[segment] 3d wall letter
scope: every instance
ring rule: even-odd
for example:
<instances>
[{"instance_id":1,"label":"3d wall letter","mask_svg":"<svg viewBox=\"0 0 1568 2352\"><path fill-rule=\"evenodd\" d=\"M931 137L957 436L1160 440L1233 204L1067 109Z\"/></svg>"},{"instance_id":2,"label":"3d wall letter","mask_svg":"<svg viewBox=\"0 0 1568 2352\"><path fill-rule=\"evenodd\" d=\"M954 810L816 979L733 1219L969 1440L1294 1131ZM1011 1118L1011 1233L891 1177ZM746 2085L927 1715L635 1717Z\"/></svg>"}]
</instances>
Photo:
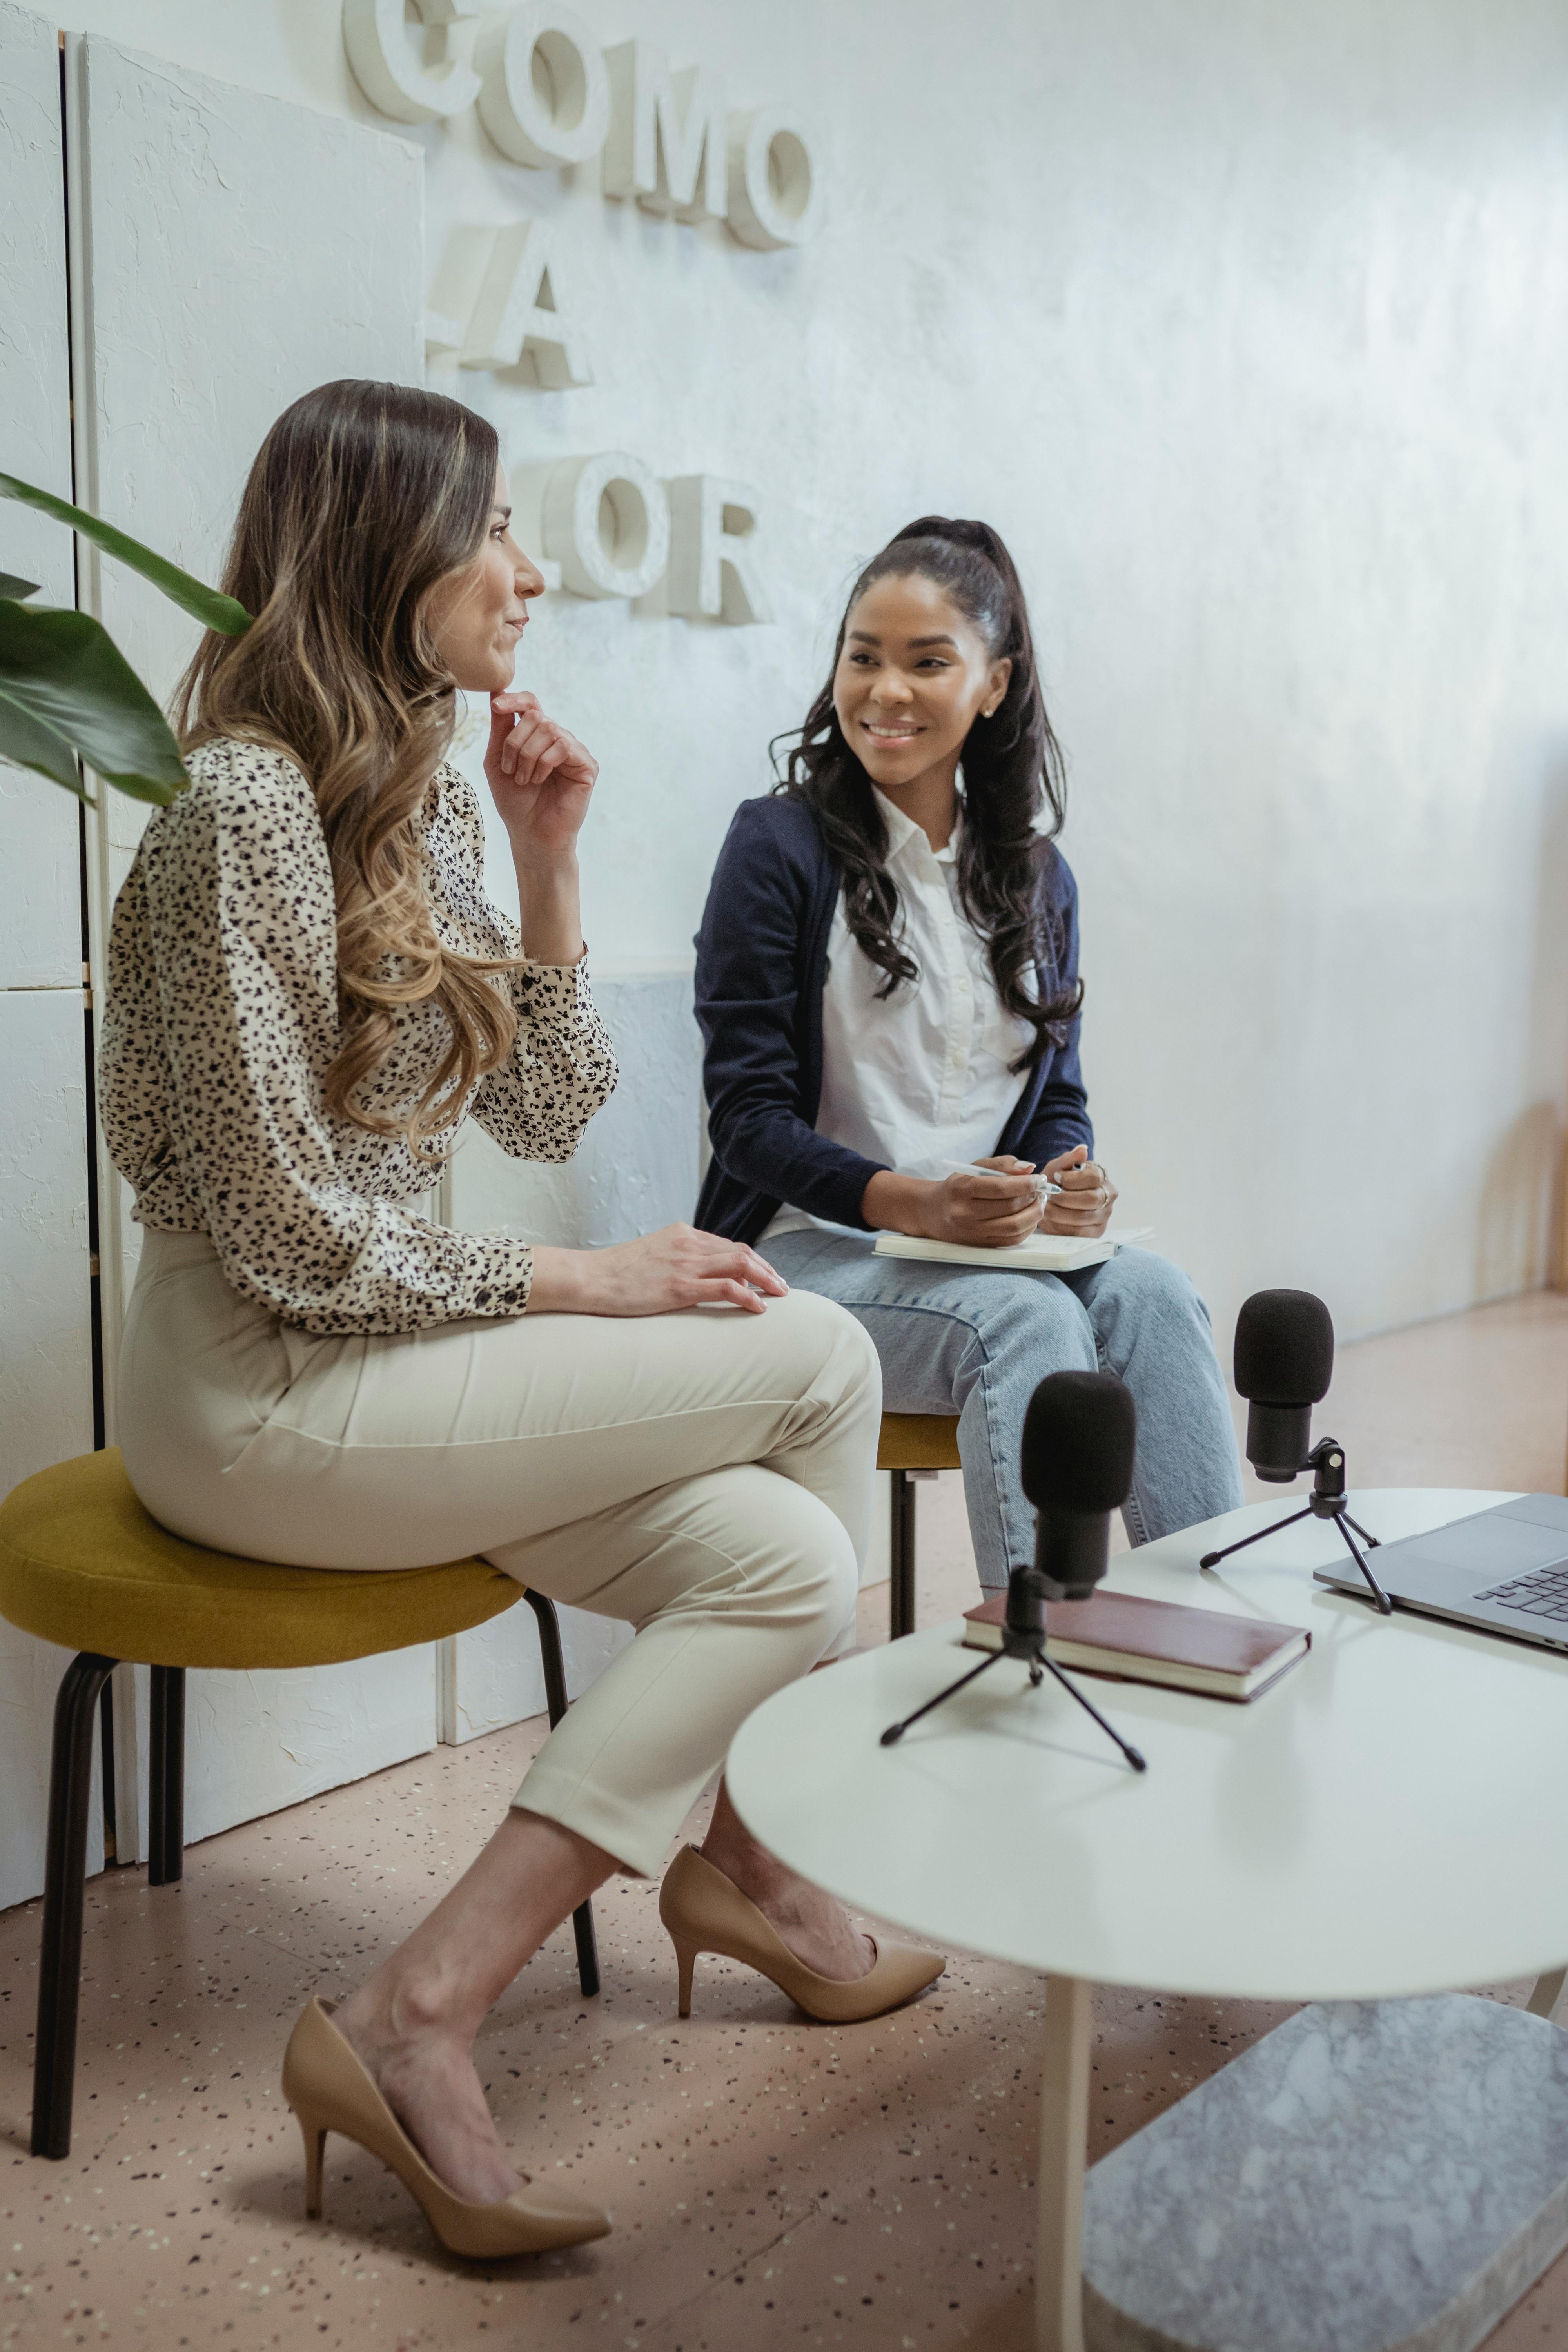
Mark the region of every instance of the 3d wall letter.
<instances>
[{"instance_id":1,"label":"3d wall letter","mask_svg":"<svg viewBox=\"0 0 1568 2352\"><path fill-rule=\"evenodd\" d=\"M468 322L458 347L460 365L470 370L523 368L545 389L566 389L594 382L586 344L575 327L565 279L549 225L538 220L519 220L494 232Z\"/></svg>"},{"instance_id":2,"label":"3d wall letter","mask_svg":"<svg viewBox=\"0 0 1568 2352\"><path fill-rule=\"evenodd\" d=\"M610 124L610 89L604 55L584 19L569 8L546 5L521 6L509 15L486 17L474 51L481 79L479 100L480 117L495 143L514 161L537 167L583 163L600 152ZM534 72L536 51L542 70L538 83Z\"/></svg>"},{"instance_id":3,"label":"3d wall letter","mask_svg":"<svg viewBox=\"0 0 1568 2352\"><path fill-rule=\"evenodd\" d=\"M475 71L455 61L426 63L404 22L405 0L342 0L344 40L355 76L370 102L395 119L415 123L456 115L475 102L487 131L504 155L536 168L582 163L605 150L605 192L688 222L723 217L740 242L763 249L802 244L816 231L821 217L821 179L805 126L793 110L773 105L726 114L720 78L702 66L670 73L664 51L649 40L629 39L605 52L574 8L542 0L483 14L475 0L412 0L424 26L447 26L481 15L473 53Z\"/></svg>"},{"instance_id":4,"label":"3d wall letter","mask_svg":"<svg viewBox=\"0 0 1568 2352\"><path fill-rule=\"evenodd\" d=\"M670 520L670 549L668 592L670 611L688 617L712 616L731 624L771 623L773 611L758 575L755 541L757 497L746 485L715 477L698 475L674 478L666 484Z\"/></svg>"},{"instance_id":5,"label":"3d wall letter","mask_svg":"<svg viewBox=\"0 0 1568 2352\"><path fill-rule=\"evenodd\" d=\"M696 66L671 76L664 51L652 42L633 38L605 52L611 93L611 126L604 154L605 194L616 197L635 195L646 209L687 222L725 218L727 207L727 130L722 86L716 74Z\"/></svg>"},{"instance_id":6,"label":"3d wall letter","mask_svg":"<svg viewBox=\"0 0 1568 2352\"><path fill-rule=\"evenodd\" d=\"M771 106L729 115L729 226L738 239L748 246L766 249L804 243L817 231L821 215L820 184L805 124L791 109Z\"/></svg>"},{"instance_id":7,"label":"3d wall letter","mask_svg":"<svg viewBox=\"0 0 1568 2352\"><path fill-rule=\"evenodd\" d=\"M670 515L664 488L647 467L624 451L561 460L550 470L542 499L542 530L546 553L560 563L564 586L578 595L596 598L637 597L646 593L663 574L669 553Z\"/></svg>"},{"instance_id":8,"label":"3d wall letter","mask_svg":"<svg viewBox=\"0 0 1568 2352\"><path fill-rule=\"evenodd\" d=\"M365 96L383 113L403 122L416 123L454 116L467 110L480 96L479 77L456 62L430 68L418 58L405 22L404 0L344 0L342 23L345 46L353 74ZM415 0L425 26L444 26L479 15L478 5L461 5L461 0Z\"/></svg>"}]
</instances>

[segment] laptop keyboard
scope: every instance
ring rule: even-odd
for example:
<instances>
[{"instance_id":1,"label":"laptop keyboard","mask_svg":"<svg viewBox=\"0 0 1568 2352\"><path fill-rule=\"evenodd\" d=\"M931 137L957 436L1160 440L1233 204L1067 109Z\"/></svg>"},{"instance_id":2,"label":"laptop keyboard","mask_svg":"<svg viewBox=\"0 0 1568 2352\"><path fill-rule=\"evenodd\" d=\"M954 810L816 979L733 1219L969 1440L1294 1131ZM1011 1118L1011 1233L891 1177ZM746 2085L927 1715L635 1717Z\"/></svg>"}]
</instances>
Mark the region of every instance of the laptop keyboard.
<instances>
[{"instance_id":1,"label":"laptop keyboard","mask_svg":"<svg viewBox=\"0 0 1568 2352\"><path fill-rule=\"evenodd\" d=\"M1532 1571L1477 1594L1476 1599L1495 1601L1512 1611L1545 1618L1568 1621L1568 1565L1558 1565Z\"/></svg>"}]
</instances>

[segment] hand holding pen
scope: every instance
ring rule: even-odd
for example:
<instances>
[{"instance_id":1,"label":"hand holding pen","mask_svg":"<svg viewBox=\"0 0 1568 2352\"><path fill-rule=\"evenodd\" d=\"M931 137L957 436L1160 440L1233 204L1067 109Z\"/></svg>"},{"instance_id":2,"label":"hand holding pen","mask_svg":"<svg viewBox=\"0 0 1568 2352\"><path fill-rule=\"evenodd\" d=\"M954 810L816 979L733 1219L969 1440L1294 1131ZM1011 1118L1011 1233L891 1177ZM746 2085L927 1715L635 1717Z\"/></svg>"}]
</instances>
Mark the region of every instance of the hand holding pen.
<instances>
[{"instance_id":1,"label":"hand holding pen","mask_svg":"<svg viewBox=\"0 0 1568 2352\"><path fill-rule=\"evenodd\" d=\"M1039 1167L1007 1154L972 1163L945 1162L947 1191L963 1196L963 1210L984 1228L964 1236L1002 1247L1018 1242L1036 1230L1095 1239L1104 1233L1119 1193L1104 1168L1089 1157L1088 1148L1080 1144ZM1011 1182L984 1182L985 1177L1010 1179ZM1025 1181L1030 1189L1027 1201L1021 1188Z\"/></svg>"},{"instance_id":2,"label":"hand holding pen","mask_svg":"<svg viewBox=\"0 0 1568 2352\"><path fill-rule=\"evenodd\" d=\"M1098 1238L1105 1232L1118 1196L1117 1189L1102 1166L1089 1158L1088 1148L1081 1145L1047 1163L1044 1174L1052 1181L1052 1195L1043 1203L1040 1230L1081 1238Z\"/></svg>"}]
</instances>

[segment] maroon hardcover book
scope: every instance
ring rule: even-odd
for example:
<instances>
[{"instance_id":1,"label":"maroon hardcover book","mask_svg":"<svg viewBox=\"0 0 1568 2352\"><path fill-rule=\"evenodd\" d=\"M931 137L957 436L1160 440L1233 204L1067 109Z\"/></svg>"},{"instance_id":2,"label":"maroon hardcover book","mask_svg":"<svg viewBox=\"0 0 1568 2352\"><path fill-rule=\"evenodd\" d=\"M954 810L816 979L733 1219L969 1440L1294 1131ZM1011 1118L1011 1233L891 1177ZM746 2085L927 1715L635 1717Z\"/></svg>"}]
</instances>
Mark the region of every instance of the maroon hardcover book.
<instances>
[{"instance_id":1,"label":"maroon hardcover book","mask_svg":"<svg viewBox=\"0 0 1568 2352\"><path fill-rule=\"evenodd\" d=\"M1121 1678L1140 1680L1237 1701L1249 1700L1306 1654L1311 1635L1304 1629L1101 1590L1083 1601L1051 1602L1047 1609L1048 1656L1060 1666ZM999 1594L965 1614L964 1645L991 1651L1002 1647L1006 1596Z\"/></svg>"}]
</instances>

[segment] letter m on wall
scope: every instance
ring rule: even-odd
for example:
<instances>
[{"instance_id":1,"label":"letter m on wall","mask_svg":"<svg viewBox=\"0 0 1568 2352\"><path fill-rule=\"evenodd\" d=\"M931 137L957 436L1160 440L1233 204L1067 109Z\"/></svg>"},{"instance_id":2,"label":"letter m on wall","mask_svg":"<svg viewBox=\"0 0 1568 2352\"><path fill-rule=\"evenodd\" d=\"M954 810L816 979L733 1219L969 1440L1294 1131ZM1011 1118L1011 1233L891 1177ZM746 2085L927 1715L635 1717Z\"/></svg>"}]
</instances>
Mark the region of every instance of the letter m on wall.
<instances>
[{"instance_id":1,"label":"letter m on wall","mask_svg":"<svg viewBox=\"0 0 1568 2352\"><path fill-rule=\"evenodd\" d=\"M689 222L724 218L727 207L726 126L723 90L719 78L706 68L694 67L671 75L663 51L650 41L633 39L605 50L612 96L611 128L604 152L604 184L606 194L618 197L635 195L647 209Z\"/></svg>"}]
</instances>

